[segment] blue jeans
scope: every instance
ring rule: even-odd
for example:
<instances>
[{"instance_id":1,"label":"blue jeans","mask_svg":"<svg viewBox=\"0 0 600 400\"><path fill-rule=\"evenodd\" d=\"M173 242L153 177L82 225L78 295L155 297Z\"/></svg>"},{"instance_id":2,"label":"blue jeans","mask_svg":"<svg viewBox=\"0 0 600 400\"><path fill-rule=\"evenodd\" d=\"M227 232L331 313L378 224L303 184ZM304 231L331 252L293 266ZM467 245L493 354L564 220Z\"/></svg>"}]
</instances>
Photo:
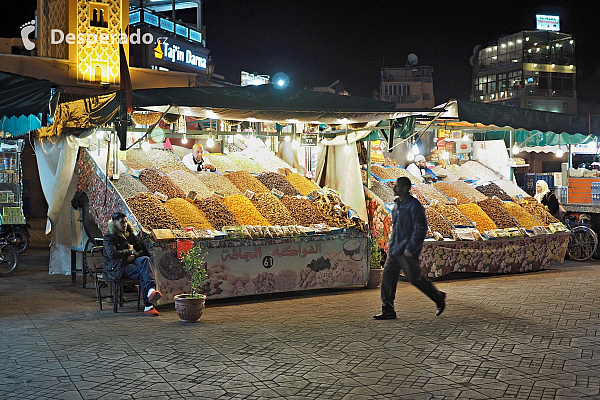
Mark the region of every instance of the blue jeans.
<instances>
[{"instance_id":1,"label":"blue jeans","mask_svg":"<svg viewBox=\"0 0 600 400\"><path fill-rule=\"evenodd\" d=\"M125 266L122 277L125 279L139 280L144 303L147 306L151 305L148 301L148 291L152 288L156 288L156 283L154 278L154 274L151 261L148 256L142 256L136 258L133 263Z\"/></svg>"}]
</instances>

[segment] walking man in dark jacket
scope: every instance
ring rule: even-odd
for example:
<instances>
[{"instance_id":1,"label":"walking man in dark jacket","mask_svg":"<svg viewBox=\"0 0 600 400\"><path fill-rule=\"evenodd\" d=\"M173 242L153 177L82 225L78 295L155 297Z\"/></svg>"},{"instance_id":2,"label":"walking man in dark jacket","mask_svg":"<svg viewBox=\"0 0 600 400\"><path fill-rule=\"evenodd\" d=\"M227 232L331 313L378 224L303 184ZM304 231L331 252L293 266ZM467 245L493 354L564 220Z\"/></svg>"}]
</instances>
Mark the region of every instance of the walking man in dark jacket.
<instances>
[{"instance_id":1,"label":"walking man in dark jacket","mask_svg":"<svg viewBox=\"0 0 600 400\"><path fill-rule=\"evenodd\" d=\"M141 290L145 306L144 313L151 316L158 316L159 312L154 307L161 297L161 293L156 290L156 284L150 258L148 256L148 252L144 245L136 238L133 229L126 216L123 212L116 212L109 223L108 229L103 238L104 252L104 257L103 272L106 277L113 280L122 278L136 280L140 280Z\"/></svg>"},{"instance_id":2,"label":"walking man in dark jacket","mask_svg":"<svg viewBox=\"0 0 600 400\"><path fill-rule=\"evenodd\" d=\"M440 291L428 280L422 276L418 260L428 228L425 211L420 202L409 194L411 183L405 176L397 179L394 189L394 193L397 197L392 215L393 228L382 278L381 288L382 312L374 316L375 319L396 319L396 313L394 307L394 302L398 278L401 268L409 281L436 303L437 307L436 315L440 315L445 310L445 293Z\"/></svg>"}]
</instances>

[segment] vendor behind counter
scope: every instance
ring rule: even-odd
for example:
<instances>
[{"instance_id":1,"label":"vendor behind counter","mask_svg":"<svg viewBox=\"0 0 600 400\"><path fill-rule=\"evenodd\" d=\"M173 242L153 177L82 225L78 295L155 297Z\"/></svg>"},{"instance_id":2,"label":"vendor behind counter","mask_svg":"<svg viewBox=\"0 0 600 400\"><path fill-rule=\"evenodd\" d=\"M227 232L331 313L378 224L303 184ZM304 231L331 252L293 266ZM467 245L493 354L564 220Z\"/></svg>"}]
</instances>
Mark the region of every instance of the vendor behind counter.
<instances>
[{"instance_id":1,"label":"vendor behind counter","mask_svg":"<svg viewBox=\"0 0 600 400\"><path fill-rule=\"evenodd\" d=\"M195 144L192 149L192 152L183 157L182 162L193 172L201 171L203 170L214 171L217 169L210 162L208 158L204 153L203 145L199 144Z\"/></svg>"}]
</instances>

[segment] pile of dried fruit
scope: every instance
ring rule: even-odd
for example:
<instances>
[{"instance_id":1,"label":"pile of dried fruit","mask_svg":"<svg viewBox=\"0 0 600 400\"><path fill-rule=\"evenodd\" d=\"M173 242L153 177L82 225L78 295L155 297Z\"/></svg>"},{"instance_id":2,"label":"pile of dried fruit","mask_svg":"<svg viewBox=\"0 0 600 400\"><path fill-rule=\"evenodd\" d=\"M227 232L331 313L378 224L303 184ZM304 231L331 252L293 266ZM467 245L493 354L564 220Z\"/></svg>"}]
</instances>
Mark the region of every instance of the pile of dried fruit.
<instances>
[{"instance_id":1,"label":"pile of dried fruit","mask_svg":"<svg viewBox=\"0 0 600 400\"><path fill-rule=\"evenodd\" d=\"M127 167L138 170L141 169L152 168L153 164L146 152L140 149L131 149L126 151L126 158L123 162Z\"/></svg>"},{"instance_id":2,"label":"pile of dried fruit","mask_svg":"<svg viewBox=\"0 0 600 400\"><path fill-rule=\"evenodd\" d=\"M261 151L252 156L253 160L260 164L265 172L266 171L279 172L280 169L293 169L290 165L280 158L275 156L271 153L267 151Z\"/></svg>"},{"instance_id":3,"label":"pile of dried fruit","mask_svg":"<svg viewBox=\"0 0 600 400\"><path fill-rule=\"evenodd\" d=\"M215 196L211 196L203 199L196 200L192 203L203 212L210 223L215 229L220 230L225 226L239 226L239 223L229 208L224 203L221 199Z\"/></svg>"},{"instance_id":4,"label":"pile of dried fruit","mask_svg":"<svg viewBox=\"0 0 600 400\"><path fill-rule=\"evenodd\" d=\"M461 175L468 179L473 179L491 181L502 178L500 177L502 176L476 161L468 161L460 166L461 171Z\"/></svg>"},{"instance_id":5,"label":"pile of dried fruit","mask_svg":"<svg viewBox=\"0 0 600 400\"><path fill-rule=\"evenodd\" d=\"M211 229L213 228L203 212L185 199L177 198L166 200L165 206L177 220L181 226L185 228L190 227L197 229Z\"/></svg>"},{"instance_id":6,"label":"pile of dried fruit","mask_svg":"<svg viewBox=\"0 0 600 400\"><path fill-rule=\"evenodd\" d=\"M428 184L418 184L413 186L430 201L437 200L442 203L447 204L445 203L450 203L450 200L442 193L433 186Z\"/></svg>"},{"instance_id":7,"label":"pile of dried fruit","mask_svg":"<svg viewBox=\"0 0 600 400\"><path fill-rule=\"evenodd\" d=\"M269 189L264 185L257 179L247 171L238 171L236 172L232 172L225 175L227 179L229 179L243 194L247 189L255 193L262 193L269 192Z\"/></svg>"},{"instance_id":8,"label":"pile of dried fruit","mask_svg":"<svg viewBox=\"0 0 600 400\"><path fill-rule=\"evenodd\" d=\"M446 169L440 166L436 165L432 169L434 173L435 174L439 177L443 177L443 180L449 182L453 182L461 179L459 168L454 171L450 168Z\"/></svg>"},{"instance_id":9,"label":"pile of dried fruit","mask_svg":"<svg viewBox=\"0 0 600 400\"><path fill-rule=\"evenodd\" d=\"M229 153L227 157L237 165L243 170L245 170L249 172L260 173L264 171L263 167L254 161L239 152L232 152L234 153Z\"/></svg>"},{"instance_id":10,"label":"pile of dried fruit","mask_svg":"<svg viewBox=\"0 0 600 400\"><path fill-rule=\"evenodd\" d=\"M125 173L121 174L119 179L111 181L116 188L124 199L134 196L139 193L149 192L148 188L138 179L131 176L131 175Z\"/></svg>"},{"instance_id":11,"label":"pile of dried fruit","mask_svg":"<svg viewBox=\"0 0 600 400\"><path fill-rule=\"evenodd\" d=\"M522 207L516 203L512 202L504 202L502 205L519 223L524 229L532 230L534 226L539 226L541 225L539 221Z\"/></svg>"},{"instance_id":12,"label":"pile of dried fruit","mask_svg":"<svg viewBox=\"0 0 600 400\"><path fill-rule=\"evenodd\" d=\"M415 184L420 183L420 180L407 171L406 169L398 167L393 167L388 169L390 175L397 179L398 178L405 177L409 179L410 179L411 183Z\"/></svg>"},{"instance_id":13,"label":"pile of dried fruit","mask_svg":"<svg viewBox=\"0 0 600 400\"><path fill-rule=\"evenodd\" d=\"M380 182L375 179L371 180L371 191L377 196L385 203L393 203L396 197L398 197L394 195L393 189L386 185Z\"/></svg>"},{"instance_id":14,"label":"pile of dried fruit","mask_svg":"<svg viewBox=\"0 0 600 400\"><path fill-rule=\"evenodd\" d=\"M257 179L264 184L265 187L270 190L274 188L282 192L286 195L291 195L293 196L300 195L300 193L283 175L273 172L267 172L261 174L257 176Z\"/></svg>"},{"instance_id":15,"label":"pile of dried fruit","mask_svg":"<svg viewBox=\"0 0 600 400\"><path fill-rule=\"evenodd\" d=\"M371 165L371 172L379 178L382 179L395 179L395 177L390 171L390 169L375 165Z\"/></svg>"},{"instance_id":16,"label":"pile of dried fruit","mask_svg":"<svg viewBox=\"0 0 600 400\"><path fill-rule=\"evenodd\" d=\"M281 201L294 219L302 226L309 226L313 224L318 224L323 222L324 220L319 212L310 200L293 196L283 196Z\"/></svg>"},{"instance_id":17,"label":"pile of dried fruit","mask_svg":"<svg viewBox=\"0 0 600 400\"><path fill-rule=\"evenodd\" d=\"M429 205L430 203L417 188L413 185L414 186L411 186L409 193L418 200L423 205Z\"/></svg>"},{"instance_id":18,"label":"pile of dried fruit","mask_svg":"<svg viewBox=\"0 0 600 400\"><path fill-rule=\"evenodd\" d=\"M457 182L452 182L452 186L459 191L470 200L477 201L486 200L488 197L476 189L471 185L463 181L455 181Z\"/></svg>"},{"instance_id":19,"label":"pile of dried fruit","mask_svg":"<svg viewBox=\"0 0 600 400\"><path fill-rule=\"evenodd\" d=\"M504 180L497 180L493 182L497 185L505 192L510 196L514 198L515 198L519 195L524 197L528 196L526 192L524 191L513 182L512 181Z\"/></svg>"},{"instance_id":20,"label":"pile of dried fruit","mask_svg":"<svg viewBox=\"0 0 600 400\"><path fill-rule=\"evenodd\" d=\"M151 193L159 192L171 198L179 197L184 198L185 196L184 192L165 175L156 169L145 169L140 172L139 177L140 181L149 189Z\"/></svg>"},{"instance_id":21,"label":"pile of dried fruit","mask_svg":"<svg viewBox=\"0 0 600 400\"><path fill-rule=\"evenodd\" d=\"M181 161L176 154L170 150L152 149L147 152L148 157L156 168L165 173L172 172L178 170L183 170L187 171L188 169Z\"/></svg>"},{"instance_id":22,"label":"pile of dried fruit","mask_svg":"<svg viewBox=\"0 0 600 400\"><path fill-rule=\"evenodd\" d=\"M270 193L258 193L253 196L252 202L260 213L273 225L279 225L283 226L292 225L296 225L297 223L292 217L287 209L277 197Z\"/></svg>"},{"instance_id":23,"label":"pile of dried fruit","mask_svg":"<svg viewBox=\"0 0 600 400\"><path fill-rule=\"evenodd\" d=\"M181 229L181 226L168 209L164 206L162 202L150 193L140 193L127 199L126 201L129 207L134 214L139 223L149 230L156 229Z\"/></svg>"},{"instance_id":24,"label":"pile of dried fruit","mask_svg":"<svg viewBox=\"0 0 600 400\"><path fill-rule=\"evenodd\" d=\"M199 180L207 186L211 190L223 194L224 196L237 195L241 194L240 190L228 179L224 176L218 173L210 172L199 172L195 174Z\"/></svg>"},{"instance_id":25,"label":"pile of dried fruit","mask_svg":"<svg viewBox=\"0 0 600 400\"><path fill-rule=\"evenodd\" d=\"M313 191L320 189L318 185L311 180L301 175L296 173L292 173L285 177L304 197Z\"/></svg>"},{"instance_id":26,"label":"pile of dried fruit","mask_svg":"<svg viewBox=\"0 0 600 400\"><path fill-rule=\"evenodd\" d=\"M453 229L452 225L446 220L432 207L425 207L425 211L427 219L428 225L432 232L436 232L440 233L443 237L450 237Z\"/></svg>"},{"instance_id":27,"label":"pile of dried fruit","mask_svg":"<svg viewBox=\"0 0 600 400\"><path fill-rule=\"evenodd\" d=\"M242 225L254 225L269 226L271 225L260 213L248 198L241 195L233 195L225 198L224 202L234 215L239 223Z\"/></svg>"},{"instance_id":28,"label":"pile of dried fruit","mask_svg":"<svg viewBox=\"0 0 600 400\"><path fill-rule=\"evenodd\" d=\"M455 205L450 205L438 203L435 207L436 211L437 211L446 219L455 226L460 227L472 227L472 223L465 217Z\"/></svg>"},{"instance_id":29,"label":"pile of dried fruit","mask_svg":"<svg viewBox=\"0 0 600 400\"><path fill-rule=\"evenodd\" d=\"M452 200L456 198L458 204L465 204L470 202L470 199L462 193L452 185L445 182L437 182L433 184L435 188L440 191Z\"/></svg>"},{"instance_id":30,"label":"pile of dried fruit","mask_svg":"<svg viewBox=\"0 0 600 400\"><path fill-rule=\"evenodd\" d=\"M487 199L477 203L482 210L492 219L497 227L501 229L509 228L520 227L519 223L517 221L502 205L502 201L495 199Z\"/></svg>"},{"instance_id":31,"label":"pile of dried fruit","mask_svg":"<svg viewBox=\"0 0 600 400\"><path fill-rule=\"evenodd\" d=\"M213 154L208 155L210 163L214 165L219 172L224 173L227 171L237 171L242 169L238 165L227 157L228 156Z\"/></svg>"},{"instance_id":32,"label":"pile of dried fruit","mask_svg":"<svg viewBox=\"0 0 600 400\"><path fill-rule=\"evenodd\" d=\"M360 231L364 231L364 225L359 218L353 219L349 217L349 213L350 207L344 204L338 196L331 193L328 193L324 195L310 195L314 197L314 205L323 217L326 223L330 226L344 228L354 228Z\"/></svg>"},{"instance_id":33,"label":"pile of dried fruit","mask_svg":"<svg viewBox=\"0 0 600 400\"><path fill-rule=\"evenodd\" d=\"M482 233L489 230L498 228L494 222L477 204L473 203L458 205L457 208L469 219L476 224L476 227L479 232Z\"/></svg>"},{"instance_id":34,"label":"pile of dried fruit","mask_svg":"<svg viewBox=\"0 0 600 400\"><path fill-rule=\"evenodd\" d=\"M198 198L208 197L212 195L213 191L211 190L204 184L193 174L189 171L177 170L179 171L174 171L168 174L168 176L175 184L181 188L186 195L191 191L196 192Z\"/></svg>"},{"instance_id":35,"label":"pile of dried fruit","mask_svg":"<svg viewBox=\"0 0 600 400\"><path fill-rule=\"evenodd\" d=\"M502 200L513 200L504 190L502 190L499 186L492 182L485 185L480 185L476 187L476 191L477 190L485 195L490 198L495 196Z\"/></svg>"},{"instance_id":36,"label":"pile of dried fruit","mask_svg":"<svg viewBox=\"0 0 600 400\"><path fill-rule=\"evenodd\" d=\"M529 212L533 215L540 221L542 225L546 226L552 223L560 222L548 212L545 206L539 203L535 200L530 202L525 202L525 204L522 204L523 208Z\"/></svg>"}]
</instances>

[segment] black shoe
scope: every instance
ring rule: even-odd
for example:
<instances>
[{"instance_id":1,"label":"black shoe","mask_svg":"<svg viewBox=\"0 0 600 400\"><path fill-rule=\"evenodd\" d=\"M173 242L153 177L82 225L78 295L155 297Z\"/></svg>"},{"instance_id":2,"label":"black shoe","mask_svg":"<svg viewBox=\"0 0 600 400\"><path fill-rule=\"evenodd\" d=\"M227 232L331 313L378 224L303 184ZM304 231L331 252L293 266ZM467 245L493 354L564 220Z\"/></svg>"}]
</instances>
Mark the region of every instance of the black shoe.
<instances>
[{"instance_id":1,"label":"black shoe","mask_svg":"<svg viewBox=\"0 0 600 400\"><path fill-rule=\"evenodd\" d=\"M397 318L396 313L394 310L386 310L381 313L373 316L374 319L379 320L384 320L395 319Z\"/></svg>"},{"instance_id":2,"label":"black shoe","mask_svg":"<svg viewBox=\"0 0 600 400\"><path fill-rule=\"evenodd\" d=\"M446 293L444 292L440 292L442 295L442 304L440 305L438 305L435 315L438 316L442 314L445 309L446 303L445 301L446 297Z\"/></svg>"}]
</instances>

